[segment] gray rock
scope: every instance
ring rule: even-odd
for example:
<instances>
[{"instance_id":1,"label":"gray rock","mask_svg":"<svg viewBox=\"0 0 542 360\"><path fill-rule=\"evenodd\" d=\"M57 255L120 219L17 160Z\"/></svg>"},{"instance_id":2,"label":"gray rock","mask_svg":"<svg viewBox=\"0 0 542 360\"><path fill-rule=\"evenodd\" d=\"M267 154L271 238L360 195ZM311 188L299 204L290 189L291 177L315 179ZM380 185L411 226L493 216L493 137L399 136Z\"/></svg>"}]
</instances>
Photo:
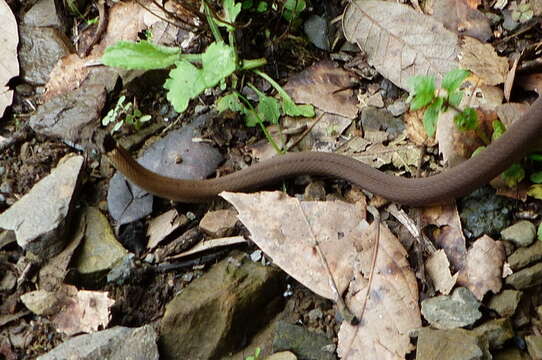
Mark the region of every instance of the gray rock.
<instances>
[{"instance_id":1,"label":"gray rock","mask_svg":"<svg viewBox=\"0 0 542 360\"><path fill-rule=\"evenodd\" d=\"M495 319L486 322L472 330L474 334L481 335L485 336L488 340L489 347L491 350L498 349L502 348L507 341L512 339L515 335L510 319Z\"/></svg>"},{"instance_id":2,"label":"gray rock","mask_svg":"<svg viewBox=\"0 0 542 360\"><path fill-rule=\"evenodd\" d=\"M382 109L378 109L369 105L368 107L363 108L361 115L361 122L364 130L383 130L387 132L392 138L395 138L401 134L405 129L405 124L401 119L394 117L391 113L386 110Z\"/></svg>"},{"instance_id":3,"label":"gray rock","mask_svg":"<svg viewBox=\"0 0 542 360\"><path fill-rule=\"evenodd\" d=\"M47 83L49 79L49 75L60 58L74 51L70 41L64 34L55 28L47 27L38 27L19 25L20 37L20 41L19 58L22 76L25 81L34 85L43 85Z\"/></svg>"},{"instance_id":4,"label":"gray rock","mask_svg":"<svg viewBox=\"0 0 542 360\"><path fill-rule=\"evenodd\" d=\"M388 106L387 109L393 116L397 117L405 113L409 108L409 104L402 100L398 100Z\"/></svg>"},{"instance_id":5,"label":"gray rock","mask_svg":"<svg viewBox=\"0 0 542 360\"><path fill-rule=\"evenodd\" d=\"M74 261L75 267L80 275L89 281L97 281L102 279L107 273L112 268L122 260L128 252L117 240L109 224L108 220L97 208L91 207L87 207L84 213L86 224L84 241Z\"/></svg>"},{"instance_id":6,"label":"gray rock","mask_svg":"<svg viewBox=\"0 0 542 360\"><path fill-rule=\"evenodd\" d=\"M542 258L542 241L535 241L534 244L526 248L520 248L513 252L508 258L508 262L513 270L516 271L541 260Z\"/></svg>"},{"instance_id":7,"label":"gray rock","mask_svg":"<svg viewBox=\"0 0 542 360\"><path fill-rule=\"evenodd\" d=\"M264 359L267 360L297 360L297 357L292 352L288 351L282 351L284 352L279 352L272 355Z\"/></svg>"},{"instance_id":8,"label":"gray rock","mask_svg":"<svg viewBox=\"0 0 542 360\"><path fill-rule=\"evenodd\" d=\"M424 300L421 304L421 311L426 320L435 327L441 329L449 329L461 327L473 324L477 320L483 315L478 309L480 304L469 290L462 287L455 289L451 296L438 296Z\"/></svg>"},{"instance_id":9,"label":"gray rock","mask_svg":"<svg viewBox=\"0 0 542 360\"><path fill-rule=\"evenodd\" d=\"M505 317L510 317L514 314L519 303L521 299L522 293L521 291L507 289L496 295L491 298L488 304L489 308L497 312L500 316Z\"/></svg>"},{"instance_id":10,"label":"gray rock","mask_svg":"<svg viewBox=\"0 0 542 360\"><path fill-rule=\"evenodd\" d=\"M222 210L210 211L206 213L200 222L199 225L200 230L214 238L218 238L228 236L232 234L235 228L235 226L238 220L237 216L237 212L233 209L224 209Z\"/></svg>"},{"instance_id":11,"label":"gray rock","mask_svg":"<svg viewBox=\"0 0 542 360\"><path fill-rule=\"evenodd\" d=\"M166 306L166 310L160 326L160 346L162 359L215 359L224 356L238 348L259 328L269 320L279 309L276 308L283 288L280 271L273 267L267 267L251 262L243 253L230 256L214 266L203 276L193 281Z\"/></svg>"},{"instance_id":12,"label":"gray rock","mask_svg":"<svg viewBox=\"0 0 542 360\"><path fill-rule=\"evenodd\" d=\"M531 360L531 359L526 353L522 353L519 349L515 348L509 348L511 349L506 349L502 351L498 352L494 354L494 360Z\"/></svg>"},{"instance_id":13,"label":"gray rock","mask_svg":"<svg viewBox=\"0 0 542 360\"><path fill-rule=\"evenodd\" d=\"M64 32L65 28L65 19L60 15L63 13L62 2L53 0L41 0L36 3L23 15L22 20L23 24L26 25L38 27L54 27Z\"/></svg>"},{"instance_id":14,"label":"gray rock","mask_svg":"<svg viewBox=\"0 0 542 360\"><path fill-rule=\"evenodd\" d=\"M72 219L73 211L74 195L79 181L80 171L84 160L82 156L67 155L61 160L56 168L47 176L34 185L32 189L7 210L0 214L0 228L14 231L19 245L24 249L33 253L41 259L45 259L58 253L63 249L66 239L66 234Z\"/></svg>"},{"instance_id":15,"label":"gray rock","mask_svg":"<svg viewBox=\"0 0 542 360\"><path fill-rule=\"evenodd\" d=\"M304 22L304 31L308 38L310 42L318 48L326 51L330 51L330 44L328 23L327 19L317 15L312 15Z\"/></svg>"},{"instance_id":16,"label":"gray rock","mask_svg":"<svg viewBox=\"0 0 542 360\"><path fill-rule=\"evenodd\" d=\"M487 339L482 335L478 335L470 331L462 329L436 330L428 328L423 328L418 331L418 338L416 356L417 360L437 359L442 360L484 360L491 359Z\"/></svg>"},{"instance_id":17,"label":"gray rock","mask_svg":"<svg viewBox=\"0 0 542 360\"><path fill-rule=\"evenodd\" d=\"M324 335L312 332L302 327L284 322L285 321L279 321L276 329L275 336L273 340L273 352L285 351L288 350L293 352L301 359L330 360L336 359L335 354L327 351L328 345L333 344L333 341Z\"/></svg>"},{"instance_id":18,"label":"gray rock","mask_svg":"<svg viewBox=\"0 0 542 360\"><path fill-rule=\"evenodd\" d=\"M525 340L527 344L527 348L529 353L532 358L533 359L537 360L538 359L542 359L542 336L540 335L530 335L525 337Z\"/></svg>"},{"instance_id":19,"label":"gray rock","mask_svg":"<svg viewBox=\"0 0 542 360\"><path fill-rule=\"evenodd\" d=\"M525 268L509 276L505 280L506 284L510 285L516 289L520 290L535 286L542 284L542 263L537 263L537 264L527 268Z\"/></svg>"},{"instance_id":20,"label":"gray rock","mask_svg":"<svg viewBox=\"0 0 542 360\"><path fill-rule=\"evenodd\" d=\"M139 328L116 327L91 334L77 336L58 346L46 354L38 357L37 360L61 360L68 359L101 360L105 359L112 360L123 360L127 359L136 360L159 360L158 349L156 343L157 335L151 326L146 325Z\"/></svg>"},{"instance_id":21,"label":"gray rock","mask_svg":"<svg viewBox=\"0 0 542 360\"><path fill-rule=\"evenodd\" d=\"M501 236L503 240L509 241L513 243L519 247L526 247L532 244L535 239L536 235L536 230L535 225L530 222L526 220L522 220L506 228L501 231Z\"/></svg>"}]
</instances>

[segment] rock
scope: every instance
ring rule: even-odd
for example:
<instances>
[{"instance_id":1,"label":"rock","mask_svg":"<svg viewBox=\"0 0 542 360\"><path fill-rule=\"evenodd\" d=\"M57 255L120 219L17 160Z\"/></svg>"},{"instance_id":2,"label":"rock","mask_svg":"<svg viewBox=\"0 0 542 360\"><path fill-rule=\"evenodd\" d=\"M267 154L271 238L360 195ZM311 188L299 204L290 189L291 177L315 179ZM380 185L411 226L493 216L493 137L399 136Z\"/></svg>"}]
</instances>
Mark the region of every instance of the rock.
<instances>
[{"instance_id":1,"label":"rock","mask_svg":"<svg viewBox=\"0 0 542 360\"><path fill-rule=\"evenodd\" d=\"M264 359L267 360L297 360L297 359L296 355L291 352L287 351L282 351L284 352L278 352Z\"/></svg>"},{"instance_id":2,"label":"rock","mask_svg":"<svg viewBox=\"0 0 542 360\"><path fill-rule=\"evenodd\" d=\"M510 285L516 289L520 290L535 286L542 284L542 263L538 263L530 267L525 268L509 276L505 280L506 284Z\"/></svg>"},{"instance_id":3,"label":"rock","mask_svg":"<svg viewBox=\"0 0 542 360\"><path fill-rule=\"evenodd\" d=\"M329 25L327 19L323 17L315 15L311 15L308 19L306 19L303 25L304 31L308 38L311 43L318 48L325 51L329 51L330 47L329 30Z\"/></svg>"},{"instance_id":4,"label":"rock","mask_svg":"<svg viewBox=\"0 0 542 360\"><path fill-rule=\"evenodd\" d=\"M41 0L36 3L23 15L22 20L23 24L26 25L38 27L53 27L58 29L63 32L66 28L65 23L65 19L61 16L63 8L57 9L57 4L60 5L61 3L54 0Z\"/></svg>"},{"instance_id":5,"label":"rock","mask_svg":"<svg viewBox=\"0 0 542 360\"><path fill-rule=\"evenodd\" d=\"M223 210L219 210L207 212L202 219L199 224L200 230L214 238L226 237L232 234L235 228L235 226L238 220L237 216L237 212L233 209L225 209Z\"/></svg>"},{"instance_id":6,"label":"rock","mask_svg":"<svg viewBox=\"0 0 542 360\"><path fill-rule=\"evenodd\" d=\"M511 208L511 201L505 198L495 195L495 191L486 186L478 189L469 195L460 200L460 217L463 224L465 234L470 238L477 238L484 234L491 236L496 235L502 229L509 225L510 221Z\"/></svg>"},{"instance_id":7,"label":"rock","mask_svg":"<svg viewBox=\"0 0 542 360\"><path fill-rule=\"evenodd\" d=\"M329 345L333 345L333 341L324 335L312 332L302 327L284 322L285 321L279 321L277 326L273 343L273 351L276 352L289 350L296 354L301 359L335 360L336 358L334 352L328 352Z\"/></svg>"},{"instance_id":8,"label":"rock","mask_svg":"<svg viewBox=\"0 0 542 360\"><path fill-rule=\"evenodd\" d=\"M397 117L403 114L408 111L409 107L409 104L402 100L398 100L388 106L387 109L393 116Z\"/></svg>"},{"instance_id":9,"label":"rock","mask_svg":"<svg viewBox=\"0 0 542 360\"><path fill-rule=\"evenodd\" d=\"M442 295L424 300L421 304L421 311L426 320L435 327L441 329L449 329L461 327L473 324L477 320L483 315L478 309L480 304L469 290L461 287L455 289L451 296Z\"/></svg>"},{"instance_id":10,"label":"rock","mask_svg":"<svg viewBox=\"0 0 542 360\"><path fill-rule=\"evenodd\" d=\"M515 336L510 319L495 319L486 322L472 330L474 334L486 336L488 340L489 348L492 350L502 348L504 344Z\"/></svg>"},{"instance_id":11,"label":"rock","mask_svg":"<svg viewBox=\"0 0 542 360\"><path fill-rule=\"evenodd\" d=\"M525 339L527 346L528 352L532 358L533 360L537 360L542 359L542 336L540 335L530 335L525 337Z\"/></svg>"},{"instance_id":12,"label":"rock","mask_svg":"<svg viewBox=\"0 0 542 360\"><path fill-rule=\"evenodd\" d=\"M513 252L508 258L508 262L511 268L515 271L519 270L542 259L542 241L537 241L532 245L525 248L520 248Z\"/></svg>"},{"instance_id":13,"label":"rock","mask_svg":"<svg viewBox=\"0 0 542 360\"><path fill-rule=\"evenodd\" d=\"M418 338L416 356L417 360L437 359L442 360L482 360L491 359L491 355L489 352L487 340L483 335L477 335L472 332L462 329L436 330L428 328L423 328L418 331Z\"/></svg>"},{"instance_id":14,"label":"rock","mask_svg":"<svg viewBox=\"0 0 542 360\"><path fill-rule=\"evenodd\" d=\"M509 241L513 243L519 247L526 247L532 244L536 237L536 228L534 224L526 220L522 220L506 228L501 231L501 236L503 240Z\"/></svg>"},{"instance_id":15,"label":"rock","mask_svg":"<svg viewBox=\"0 0 542 360\"><path fill-rule=\"evenodd\" d=\"M531 360L531 358L526 354L521 352L519 349L515 348L509 348L511 349L506 349L497 353L494 354L494 360Z\"/></svg>"},{"instance_id":16,"label":"rock","mask_svg":"<svg viewBox=\"0 0 542 360\"><path fill-rule=\"evenodd\" d=\"M9 293L14 289L17 283L17 278L14 273L10 270L4 269L3 273L0 273L0 292L4 292Z\"/></svg>"},{"instance_id":17,"label":"rock","mask_svg":"<svg viewBox=\"0 0 542 360\"><path fill-rule=\"evenodd\" d=\"M391 113L383 109L379 109L369 106L362 109L361 118L361 122L364 130L381 130L385 131L393 138L397 137L405 130L405 126L404 122L400 119L394 117Z\"/></svg>"},{"instance_id":18,"label":"rock","mask_svg":"<svg viewBox=\"0 0 542 360\"><path fill-rule=\"evenodd\" d=\"M273 267L266 267L250 261L245 255L236 253L215 265L203 276L193 281L167 305L160 327L160 342L161 359L216 359L238 348L260 327L265 324L277 309L275 309L283 289L280 271Z\"/></svg>"},{"instance_id":19,"label":"rock","mask_svg":"<svg viewBox=\"0 0 542 360\"><path fill-rule=\"evenodd\" d=\"M507 289L496 295L491 298L488 304L488 307L496 312L503 317L510 317L514 314L519 303L521 299L522 293L521 291Z\"/></svg>"},{"instance_id":20,"label":"rock","mask_svg":"<svg viewBox=\"0 0 542 360\"><path fill-rule=\"evenodd\" d=\"M326 197L326 193L324 185L321 181L312 181L305 187L304 194L304 200L307 201L325 201Z\"/></svg>"},{"instance_id":21,"label":"rock","mask_svg":"<svg viewBox=\"0 0 542 360\"><path fill-rule=\"evenodd\" d=\"M158 349L156 343L157 335L151 326L147 325L139 328L116 327L91 334L77 336L70 339L55 348L46 354L38 357L38 360L76 359L95 360L101 360L106 358L109 360L123 360L127 359L136 360L159 360Z\"/></svg>"},{"instance_id":22,"label":"rock","mask_svg":"<svg viewBox=\"0 0 542 360\"><path fill-rule=\"evenodd\" d=\"M22 76L25 81L34 85L43 85L47 83L49 79L49 75L60 58L74 51L72 44L66 36L60 31L54 28L48 27L37 27L22 25L19 28L20 41L19 54L19 58Z\"/></svg>"},{"instance_id":23,"label":"rock","mask_svg":"<svg viewBox=\"0 0 542 360\"><path fill-rule=\"evenodd\" d=\"M32 189L7 210L0 214L0 228L14 231L16 236L18 245L42 259L53 256L62 250L65 244L67 232L72 221L74 197L79 181L80 171L84 160L82 156L67 155L59 161L58 166L47 176L34 185Z\"/></svg>"},{"instance_id":24,"label":"rock","mask_svg":"<svg viewBox=\"0 0 542 360\"><path fill-rule=\"evenodd\" d=\"M55 293L43 290L35 290L21 295L21 300L26 307L36 315L48 315L55 314L58 310L59 300Z\"/></svg>"},{"instance_id":25,"label":"rock","mask_svg":"<svg viewBox=\"0 0 542 360\"><path fill-rule=\"evenodd\" d=\"M94 282L100 280L129 253L117 240L111 228L107 219L97 208L91 207L86 207L84 214L86 223L85 234L85 238L76 258L74 260L75 267L80 275L81 275L88 281Z\"/></svg>"}]
</instances>

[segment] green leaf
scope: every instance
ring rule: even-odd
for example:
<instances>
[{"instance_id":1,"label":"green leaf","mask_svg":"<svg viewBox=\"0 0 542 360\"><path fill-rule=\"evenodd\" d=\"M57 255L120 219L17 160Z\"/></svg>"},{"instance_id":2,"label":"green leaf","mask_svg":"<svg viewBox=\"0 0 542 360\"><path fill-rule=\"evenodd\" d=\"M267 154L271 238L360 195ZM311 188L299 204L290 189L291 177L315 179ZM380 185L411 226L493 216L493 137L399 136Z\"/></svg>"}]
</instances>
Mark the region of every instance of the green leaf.
<instances>
[{"instance_id":1,"label":"green leaf","mask_svg":"<svg viewBox=\"0 0 542 360\"><path fill-rule=\"evenodd\" d=\"M263 13L267 11L268 11L269 6L267 2L265 1L260 1L257 6L256 11L259 13Z\"/></svg>"},{"instance_id":2,"label":"green leaf","mask_svg":"<svg viewBox=\"0 0 542 360\"><path fill-rule=\"evenodd\" d=\"M169 76L164 85L164 88L168 89L167 98L173 105L175 110L180 113L186 110L190 100L198 96L207 88L211 88L217 85L220 81L228 76L235 71L236 67L234 51L231 47L224 44L215 42L210 45L202 56L202 68L199 69L185 60L176 61L176 68L170 71Z\"/></svg>"},{"instance_id":3,"label":"green leaf","mask_svg":"<svg viewBox=\"0 0 542 360\"><path fill-rule=\"evenodd\" d=\"M529 178L531 182L535 183L536 184L542 184L542 171L537 172L533 173L532 173Z\"/></svg>"},{"instance_id":4,"label":"green leaf","mask_svg":"<svg viewBox=\"0 0 542 360\"><path fill-rule=\"evenodd\" d=\"M259 102L257 106L257 110L260 116L264 122L268 122L272 124L277 124L280 117L281 109L279 102L275 98L264 95L259 98Z\"/></svg>"},{"instance_id":5,"label":"green leaf","mask_svg":"<svg viewBox=\"0 0 542 360\"><path fill-rule=\"evenodd\" d=\"M472 108L466 108L461 113L454 115L454 122L459 130L464 131L472 130L476 129L477 125L477 115L476 111Z\"/></svg>"},{"instance_id":6,"label":"green leaf","mask_svg":"<svg viewBox=\"0 0 542 360\"><path fill-rule=\"evenodd\" d=\"M511 188L517 186L525 177L525 171L521 165L517 163L514 163L506 170L501 174L501 177L507 186Z\"/></svg>"},{"instance_id":7,"label":"green leaf","mask_svg":"<svg viewBox=\"0 0 542 360\"><path fill-rule=\"evenodd\" d=\"M236 94L230 93L218 99L215 104L216 110L220 113L225 112L223 111L229 110L235 112L244 112L246 108L241 102Z\"/></svg>"},{"instance_id":8,"label":"green leaf","mask_svg":"<svg viewBox=\"0 0 542 360\"><path fill-rule=\"evenodd\" d=\"M449 72L444 76L441 87L447 91L449 95L456 91L465 80L471 73L467 70L460 69L456 69Z\"/></svg>"},{"instance_id":9,"label":"green leaf","mask_svg":"<svg viewBox=\"0 0 542 360\"><path fill-rule=\"evenodd\" d=\"M283 98L282 104L282 108L285 114L292 116L300 116L310 118L315 116L315 112L313 106L309 104L303 104L299 105L294 103L291 99L287 99Z\"/></svg>"},{"instance_id":10,"label":"green leaf","mask_svg":"<svg viewBox=\"0 0 542 360\"><path fill-rule=\"evenodd\" d=\"M477 155L482 152L482 151L486 149L486 147L484 146L480 146L474 150L471 156L472 157L473 157Z\"/></svg>"},{"instance_id":11,"label":"green leaf","mask_svg":"<svg viewBox=\"0 0 542 360\"><path fill-rule=\"evenodd\" d=\"M224 10L224 17L226 21L231 24L226 24L220 23L219 25L228 27L229 28L233 26L229 25L235 23L237 17L241 11L242 7L242 3L235 3L235 0L224 0L223 6Z\"/></svg>"},{"instance_id":12,"label":"green leaf","mask_svg":"<svg viewBox=\"0 0 542 360\"><path fill-rule=\"evenodd\" d=\"M528 155L528 157L530 160L541 162L542 162L542 154L532 154Z\"/></svg>"},{"instance_id":13,"label":"green leaf","mask_svg":"<svg viewBox=\"0 0 542 360\"><path fill-rule=\"evenodd\" d=\"M434 102L430 104L428 108L425 111L423 119L424 128L428 136L432 137L435 135L437 122L439 113L441 111L444 101L444 99L440 97L437 97Z\"/></svg>"},{"instance_id":14,"label":"green leaf","mask_svg":"<svg viewBox=\"0 0 542 360\"><path fill-rule=\"evenodd\" d=\"M247 107L245 114L245 122L246 126L251 127L253 127L259 124L259 123L263 123L263 121L258 113L254 110L248 109Z\"/></svg>"},{"instance_id":15,"label":"green leaf","mask_svg":"<svg viewBox=\"0 0 542 360\"><path fill-rule=\"evenodd\" d=\"M504 124L499 120L494 120L492 123L493 132L492 135L492 141L497 139L501 137L504 133L506 130L506 128Z\"/></svg>"},{"instance_id":16,"label":"green leaf","mask_svg":"<svg viewBox=\"0 0 542 360\"><path fill-rule=\"evenodd\" d=\"M452 106L459 107L460 104L463 96L463 92L461 91L453 91L455 92L451 92L448 97L448 101Z\"/></svg>"},{"instance_id":17,"label":"green leaf","mask_svg":"<svg viewBox=\"0 0 542 360\"><path fill-rule=\"evenodd\" d=\"M254 4L253 0L244 0L242 3L242 8L243 10L247 10L252 8Z\"/></svg>"},{"instance_id":18,"label":"green leaf","mask_svg":"<svg viewBox=\"0 0 542 360\"><path fill-rule=\"evenodd\" d=\"M536 199L542 200L542 184L537 184L531 186L526 194ZM539 240L540 238L540 227L539 229Z\"/></svg>"},{"instance_id":19,"label":"green leaf","mask_svg":"<svg viewBox=\"0 0 542 360\"><path fill-rule=\"evenodd\" d=\"M180 49L175 47L167 47L153 44L145 40L138 42L120 41L106 49L102 57L102 61L105 65L130 69L150 70L153 69L163 69L172 65L178 60L181 53Z\"/></svg>"},{"instance_id":20,"label":"green leaf","mask_svg":"<svg viewBox=\"0 0 542 360\"><path fill-rule=\"evenodd\" d=\"M306 5L306 1L304 0L286 0L285 4L284 2L284 6L283 17L289 22L291 22L297 18L304 9L305 11Z\"/></svg>"},{"instance_id":21,"label":"green leaf","mask_svg":"<svg viewBox=\"0 0 542 360\"><path fill-rule=\"evenodd\" d=\"M422 108L432 103L435 97L435 81L433 77L429 76L416 76L409 79L409 86L411 89L411 93L412 99L410 109L414 111Z\"/></svg>"}]
</instances>

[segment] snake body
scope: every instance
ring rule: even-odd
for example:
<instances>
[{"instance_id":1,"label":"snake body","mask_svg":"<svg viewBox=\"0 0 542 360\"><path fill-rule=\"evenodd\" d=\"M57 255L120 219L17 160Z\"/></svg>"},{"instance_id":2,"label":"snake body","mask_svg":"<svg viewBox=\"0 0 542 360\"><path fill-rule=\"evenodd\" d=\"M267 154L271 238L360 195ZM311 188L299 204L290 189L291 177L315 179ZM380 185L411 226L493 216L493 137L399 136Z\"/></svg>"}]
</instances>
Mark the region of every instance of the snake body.
<instances>
[{"instance_id":1,"label":"snake body","mask_svg":"<svg viewBox=\"0 0 542 360\"><path fill-rule=\"evenodd\" d=\"M311 152L289 153L251 166L247 168L222 177L203 180L185 180L162 176L143 167L134 160L127 151L115 143L112 139L104 142L104 151L115 168L125 175L128 180L154 195L181 202L196 203L212 200L222 191L252 191L286 178L305 174L326 176L344 179L362 188L396 202L407 205L418 206L440 203L455 198L463 196L480 186L488 182L528 153L532 146L538 142L542 134L542 97L533 103L528 111L507 130L503 136L493 142L482 152L457 166L436 175L424 178L404 178L386 174L346 156L331 153Z\"/></svg>"}]
</instances>

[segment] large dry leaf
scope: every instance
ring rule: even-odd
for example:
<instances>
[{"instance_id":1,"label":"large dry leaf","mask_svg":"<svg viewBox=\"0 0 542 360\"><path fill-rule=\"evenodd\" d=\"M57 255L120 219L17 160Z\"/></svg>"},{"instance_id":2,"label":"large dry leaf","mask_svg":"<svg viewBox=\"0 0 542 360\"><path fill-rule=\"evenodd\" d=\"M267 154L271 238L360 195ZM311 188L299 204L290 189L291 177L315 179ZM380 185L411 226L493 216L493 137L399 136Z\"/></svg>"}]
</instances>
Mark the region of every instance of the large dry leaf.
<instances>
[{"instance_id":1,"label":"large dry leaf","mask_svg":"<svg viewBox=\"0 0 542 360\"><path fill-rule=\"evenodd\" d=\"M432 254L426 262L426 269L429 276L436 290L440 292L441 294L448 295L454 286L458 276L458 272L452 276L449 268L450 264L444 250L440 249Z\"/></svg>"},{"instance_id":2,"label":"large dry leaf","mask_svg":"<svg viewBox=\"0 0 542 360\"><path fill-rule=\"evenodd\" d=\"M0 118L2 117L5 110L12 103L13 95L13 91L6 86L10 79L19 75L19 66L17 54L18 39L19 41L17 22L10 8L4 0L0 0L0 42L2 51L0 51Z\"/></svg>"},{"instance_id":3,"label":"large dry leaf","mask_svg":"<svg viewBox=\"0 0 542 360\"><path fill-rule=\"evenodd\" d=\"M407 6L399 3L373 0L357 0L351 2L345 11L343 18L343 31L348 40L355 43L367 53L369 64L373 66L386 78L402 89L408 90L408 78L417 75L431 75L440 81L447 72L458 67L457 57L459 52L457 35L446 29L441 23L430 17L419 13Z\"/></svg>"},{"instance_id":4,"label":"large dry leaf","mask_svg":"<svg viewBox=\"0 0 542 360\"><path fill-rule=\"evenodd\" d=\"M398 360L402 358L413 349L408 332L421 326L421 320L418 302L418 291L416 279L406 258L407 253L399 241L386 226L380 224L380 235L378 252L373 276L373 280L365 310L360 324L356 326L343 322L339 331L338 352L341 358L355 360L361 359ZM350 288L346 299L349 307L356 315L360 316L367 290L367 279L371 270L371 261L360 261L359 266L363 276L358 273ZM376 222L357 239L358 248L363 248L362 258L366 260L371 259L376 238Z\"/></svg>"},{"instance_id":5,"label":"large dry leaf","mask_svg":"<svg viewBox=\"0 0 542 360\"><path fill-rule=\"evenodd\" d=\"M340 294L346 289L353 275L353 265L357 256L354 243L361 235L363 229L367 226L358 207L341 201L325 202L299 201L280 192L264 192L249 194L222 192L221 196L234 205L238 212L240 221L249 229L253 240L278 266L312 291L328 299L338 300L330 285L329 276L314 246L314 240L318 241L327 261Z\"/></svg>"},{"instance_id":6,"label":"large dry leaf","mask_svg":"<svg viewBox=\"0 0 542 360\"><path fill-rule=\"evenodd\" d=\"M460 35L465 35L473 37L485 43L492 35L492 32L488 18L481 12L476 9L470 7L466 0L435 0L433 4L433 17L442 22L446 28Z\"/></svg>"},{"instance_id":7,"label":"large dry leaf","mask_svg":"<svg viewBox=\"0 0 542 360\"><path fill-rule=\"evenodd\" d=\"M464 37L463 44L461 47L461 56L460 63L462 68L472 71L476 75L482 80L483 84L490 85L497 85L502 83L505 81L508 70L508 62L507 58L498 56L494 48L491 44L484 44L474 38L468 37Z\"/></svg>"},{"instance_id":8,"label":"large dry leaf","mask_svg":"<svg viewBox=\"0 0 542 360\"><path fill-rule=\"evenodd\" d=\"M505 257L504 247L501 242L494 240L485 234L484 236L474 242L471 249L469 249L465 266L458 279L458 283L469 288L478 300L482 299L486 293L490 290L495 294L499 292L502 286L502 276Z\"/></svg>"}]
</instances>

